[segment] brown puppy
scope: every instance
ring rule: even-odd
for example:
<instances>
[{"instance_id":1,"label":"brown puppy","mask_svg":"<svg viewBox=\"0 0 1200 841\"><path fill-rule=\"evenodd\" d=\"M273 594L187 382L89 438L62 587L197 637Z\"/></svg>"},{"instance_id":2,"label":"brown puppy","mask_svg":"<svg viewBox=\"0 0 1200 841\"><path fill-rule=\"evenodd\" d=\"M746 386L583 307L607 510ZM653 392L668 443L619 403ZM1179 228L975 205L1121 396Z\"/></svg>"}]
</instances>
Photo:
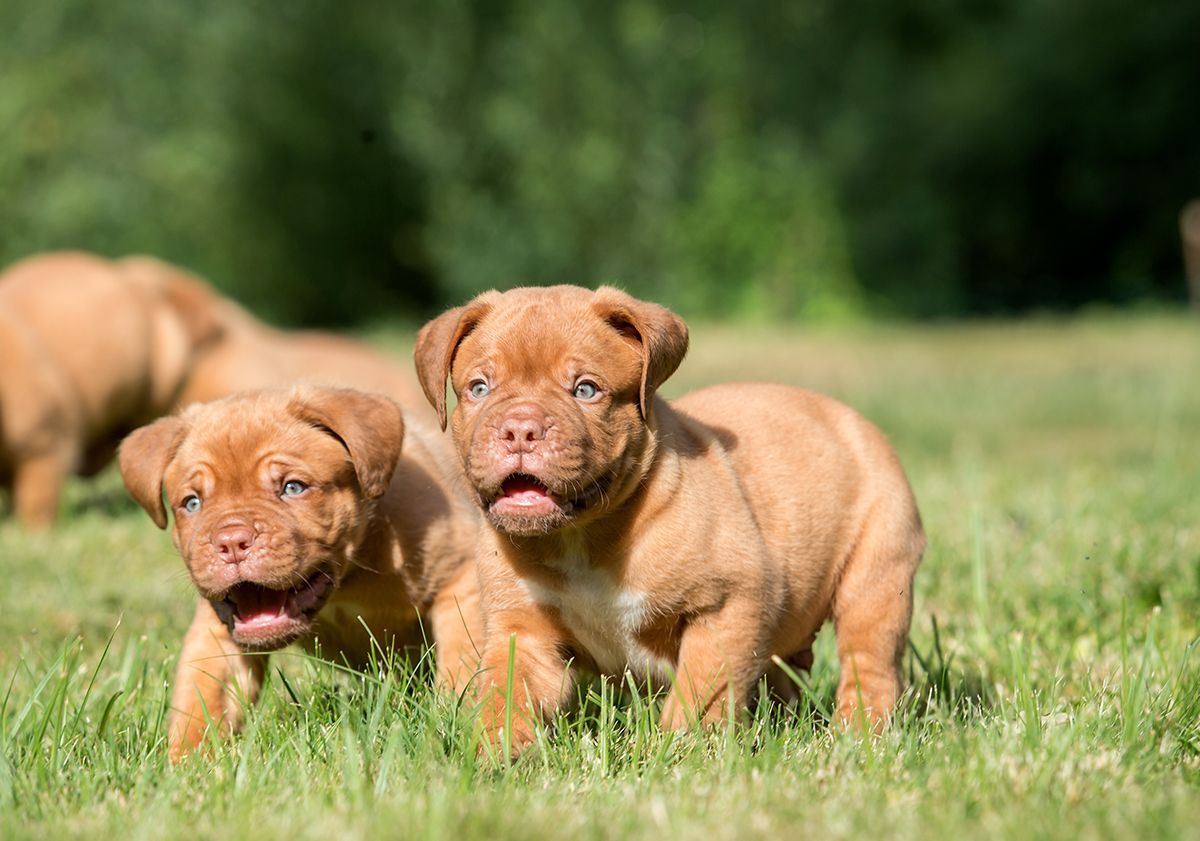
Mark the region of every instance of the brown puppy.
<instances>
[{"instance_id":1,"label":"brown puppy","mask_svg":"<svg viewBox=\"0 0 1200 841\"><path fill-rule=\"evenodd\" d=\"M0 485L12 492L14 512L28 526L47 526L54 520L64 479L72 473L95 474L110 461L123 434L171 409L198 350L215 336L216 326L191 306L196 291L185 280L133 278L119 265L84 253L52 253L29 258L10 267L0 278Z\"/></svg>"},{"instance_id":2,"label":"brown puppy","mask_svg":"<svg viewBox=\"0 0 1200 841\"><path fill-rule=\"evenodd\" d=\"M148 257L134 257L120 261L126 271L163 282L169 279L187 280L202 292L191 297L189 310L197 317L218 327L217 339L206 346L193 365L178 400L179 406L221 398L241 391L283 387L301 383L351 387L386 394L407 407L419 407L424 414L426 403L409 367L401 365L362 342L327 332L281 330L266 324L235 303L175 266Z\"/></svg>"},{"instance_id":3,"label":"brown puppy","mask_svg":"<svg viewBox=\"0 0 1200 841\"><path fill-rule=\"evenodd\" d=\"M605 286L597 291L561 286L487 293L427 324L418 337L415 360L424 389L445 423L447 376L459 400L451 424L459 456L491 527L483 529L477 554L484 609L484 733L498 746L507 716L513 754L531 742L533 719L543 718L564 703L572 689L568 663L610 675L628 671L671 689L661 717L666 728L723 720L730 704L745 705L775 656L807 669L814 635L827 618L835 623L842 674L836 701L840 721L878 726L889 715L901 686L900 661L910 625L913 577L925 544L918 511L904 474L883 434L846 406L808 391L778 385L738 384L703 389L667 405L654 392L677 368L687 349L687 328L672 312ZM521 709L505 711L510 636L516 636L513 695Z\"/></svg>"},{"instance_id":4,"label":"brown puppy","mask_svg":"<svg viewBox=\"0 0 1200 841\"><path fill-rule=\"evenodd\" d=\"M193 407L132 433L121 446L119 460L126 487L161 529L168 525L164 494L174 514L173 537L201 597L179 661L168 728L170 757L174 762L203 739L208 717L228 733L240 727L244 704L256 700L268 652L298 641L336 661L365 666L372 651L371 633L383 648L420 646L425 632L436 642L439 682L461 688L475 671L482 630L473 555L479 514L452 489L453 456L439 432L406 418L389 398L345 389L302 387L292 390L248 393Z\"/></svg>"}]
</instances>

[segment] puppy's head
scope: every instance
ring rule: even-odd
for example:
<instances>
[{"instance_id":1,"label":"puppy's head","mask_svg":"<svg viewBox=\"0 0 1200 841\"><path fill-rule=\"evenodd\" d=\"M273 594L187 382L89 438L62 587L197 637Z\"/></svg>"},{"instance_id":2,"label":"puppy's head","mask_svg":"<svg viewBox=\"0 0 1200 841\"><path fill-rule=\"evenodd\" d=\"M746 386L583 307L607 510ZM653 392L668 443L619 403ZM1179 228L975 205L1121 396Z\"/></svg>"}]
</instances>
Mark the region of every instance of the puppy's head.
<instances>
[{"instance_id":1,"label":"puppy's head","mask_svg":"<svg viewBox=\"0 0 1200 841\"><path fill-rule=\"evenodd\" d=\"M212 603L240 646L249 650L269 650L286 645L309 630L316 616L339 585L362 538L373 500L385 494L399 458L404 425L399 407L388 398L345 389L305 387L293 390L249 393L197 406L134 431L122 444L118 458L126 487L161 529L168 525L167 508L174 513L173 538L201 595Z\"/></svg>"},{"instance_id":2,"label":"puppy's head","mask_svg":"<svg viewBox=\"0 0 1200 841\"><path fill-rule=\"evenodd\" d=\"M598 516L625 498L643 477L651 457L654 392L679 366L687 348L687 327L678 316L655 304L640 301L608 286L593 292L576 286L491 291L425 325L418 337L415 356L422 387L445 425L447 416L445 386L448 377L458 400L452 419L453 436L467 476L492 523L501 530L520 535L542 534Z\"/></svg>"}]
</instances>

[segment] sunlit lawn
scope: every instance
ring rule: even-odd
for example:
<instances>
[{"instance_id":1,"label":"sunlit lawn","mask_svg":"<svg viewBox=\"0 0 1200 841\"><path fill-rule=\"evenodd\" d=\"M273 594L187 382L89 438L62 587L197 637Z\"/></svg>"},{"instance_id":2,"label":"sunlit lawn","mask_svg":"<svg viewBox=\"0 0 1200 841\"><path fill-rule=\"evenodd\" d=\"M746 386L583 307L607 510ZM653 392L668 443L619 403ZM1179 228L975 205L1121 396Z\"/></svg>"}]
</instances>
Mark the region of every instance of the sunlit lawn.
<instances>
[{"instance_id":1,"label":"sunlit lawn","mask_svg":"<svg viewBox=\"0 0 1200 841\"><path fill-rule=\"evenodd\" d=\"M596 683L535 752L509 770L475 762L469 710L428 690L422 670L352 679L296 656L282 657L245 737L173 770L165 764L163 722L167 684L190 608L191 588L166 536L124 497L116 475L72 486L62 530L44 537L0 526L0 837L441 838L844 838L1195 838L1200 826L1200 323L1179 317L1146 316L1003 325L825 330L694 326L692 354L666 392L731 379L774 380L813 387L843 399L877 422L892 437L916 489L931 542L918 582L911 665L912 693L894 730L874 742L832 736L820 719L836 684L830 637L822 636L809 701L793 709L763 704L752 721L726 732L671 737L656 731L652 707L639 693ZM372 336L398 355L407 352L408 333L382 331Z\"/></svg>"}]
</instances>

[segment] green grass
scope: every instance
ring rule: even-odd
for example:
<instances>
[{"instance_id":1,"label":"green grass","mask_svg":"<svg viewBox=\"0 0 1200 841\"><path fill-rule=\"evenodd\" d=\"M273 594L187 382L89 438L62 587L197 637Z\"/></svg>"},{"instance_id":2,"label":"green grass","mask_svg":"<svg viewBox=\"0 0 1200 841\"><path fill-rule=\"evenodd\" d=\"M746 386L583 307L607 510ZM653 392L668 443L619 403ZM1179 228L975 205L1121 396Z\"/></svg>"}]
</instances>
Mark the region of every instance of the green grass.
<instances>
[{"instance_id":1,"label":"green grass","mask_svg":"<svg viewBox=\"0 0 1200 841\"><path fill-rule=\"evenodd\" d=\"M895 728L875 741L831 735L816 711L831 702L836 674L828 632L820 638L808 702L792 709L763 704L754 719L729 731L673 736L656 730L652 700L630 687L594 682L536 751L508 770L475 762L469 710L428 690L424 668L356 678L296 655L278 656L264 698L244 736L174 770L165 764L163 721L167 685L190 608L191 588L167 537L122 495L116 475L71 486L63 529L43 537L0 526L0 837L442 838L703 839L757 837L1196 838L1200 804L1200 324L1181 318L1148 316L941 328L861 328L852 333L696 327L692 354L667 392L729 379L767 379L806 385L842 397L890 434L914 483L931 541L921 572L909 663L913 689ZM410 337L385 333L376 337L400 353Z\"/></svg>"}]
</instances>

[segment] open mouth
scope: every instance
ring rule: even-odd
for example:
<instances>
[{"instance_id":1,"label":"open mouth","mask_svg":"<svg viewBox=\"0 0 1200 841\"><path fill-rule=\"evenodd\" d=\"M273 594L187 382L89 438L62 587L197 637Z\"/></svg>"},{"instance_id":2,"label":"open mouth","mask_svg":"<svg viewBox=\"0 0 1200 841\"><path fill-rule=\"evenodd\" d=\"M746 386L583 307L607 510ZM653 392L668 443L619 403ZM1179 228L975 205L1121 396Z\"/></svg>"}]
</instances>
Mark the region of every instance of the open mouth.
<instances>
[{"instance_id":1,"label":"open mouth","mask_svg":"<svg viewBox=\"0 0 1200 841\"><path fill-rule=\"evenodd\" d=\"M570 503L560 503L542 481L528 474L513 473L502 482L498 493L489 506L492 513L502 516L519 517L540 517L556 513L564 513L572 507Z\"/></svg>"},{"instance_id":2,"label":"open mouth","mask_svg":"<svg viewBox=\"0 0 1200 841\"><path fill-rule=\"evenodd\" d=\"M278 648L290 643L310 628L317 614L332 594L334 587L332 578L324 572L318 572L296 587L285 589L276 589L252 582L241 582L229 590L223 599L213 604L218 613L230 628L233 640L241 646L262 650Z\"/></svg>"},{"instance_id":3,"label":"open mouth","mask_svg":"<svg viewBox=\"0 0 1200 841\"><path fill-rule=\"evenodd\" d=\"M586 510L596 500L604 496L604 486L597 482L589 483L582 494L569 499L552 490L541 480L535 476L524 473L513 473L504 479L495 495L485 505L494 523L503 530L518 533L532 533L548 531L566 525L570 519Z\"/></svg>"}]
</instances>

